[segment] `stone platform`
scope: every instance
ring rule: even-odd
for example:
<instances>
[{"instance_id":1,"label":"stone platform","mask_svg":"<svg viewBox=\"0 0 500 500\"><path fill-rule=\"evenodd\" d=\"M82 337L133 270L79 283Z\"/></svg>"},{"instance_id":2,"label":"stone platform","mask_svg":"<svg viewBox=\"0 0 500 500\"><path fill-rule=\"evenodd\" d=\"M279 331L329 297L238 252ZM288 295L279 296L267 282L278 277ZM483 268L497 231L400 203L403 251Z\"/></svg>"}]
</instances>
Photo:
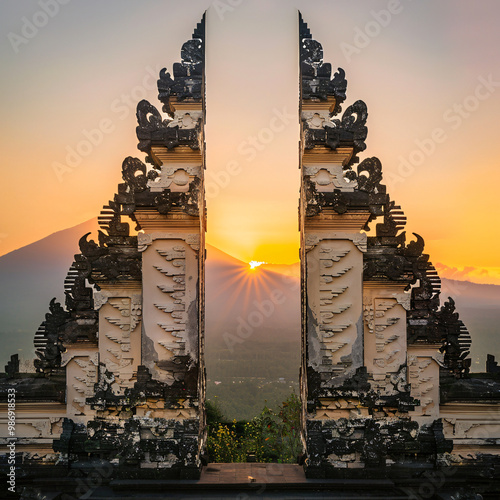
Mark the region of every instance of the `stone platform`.
<instances>
[{"instance_id":1,"label":"stone platform","mask_svg":"<svg viewBox=\"0 0 500 500\"><path fill-rule=\"evenodd\" d=\"M425 492L427 498L442 500L450 500L450 488L445 487L437 488L430 483L424 492L419 490L426 481L422 478L412 484L401 480L397 481L390 479L306 479L302 466L293 464L261 463L231 463L227 464L210 464L203 468L200 480L148 480L112 479L81 490L82 481L75 478L48 478L36 481L36 487L45 500L66 500L80 497L92 500L123 500L137 499L146 500L171 499L176 500L193 499L223 499L246 500L251 498L268 499L284 499L385 500L407 500L411 498L420 498L418 494ZM454 484L451 490L456 491L466 486L464 477L464 484ZM78 481L80 481L80 490L75 491ZM484 499L499 498L485 495ZM22 498L37 498L26 496Z\"/></svg>"},{"instance_id":2,"label":"stone platform","mask_svg":"<svg viewBox=\"0 0 500 500\"><path fill-rule=\"evenodd\" d=\"M215 463L203 468L199 484L237 484L256 483L260 484L281 483L305 483L307 482L303 468L297 464L259 463L233 463L223 464Z\"/></svg>"}]
</instances>

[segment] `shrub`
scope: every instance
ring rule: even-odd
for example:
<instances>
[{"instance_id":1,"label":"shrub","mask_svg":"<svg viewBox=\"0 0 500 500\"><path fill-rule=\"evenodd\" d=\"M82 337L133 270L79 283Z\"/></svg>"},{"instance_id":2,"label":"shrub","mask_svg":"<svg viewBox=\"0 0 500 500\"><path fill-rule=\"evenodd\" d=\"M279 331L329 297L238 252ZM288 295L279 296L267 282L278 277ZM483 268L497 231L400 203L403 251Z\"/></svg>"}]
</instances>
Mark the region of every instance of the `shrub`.
<instances>
[{"instance_id":1,"label":"shrub","mask_svg":"<svg viewBox=\"0 0 500 500\"><path fill-rule=\"evenodd\" d=\"M262 462L270 462L295 463L299 454L303 451L300 433L300 420L301 404L299 399L294 393L278 407L278 412L265 406L259 415L248 422L224 422L224 416L217 404L207 404L207 411L208 434L207 449L210 461L222 463L239 462L246 462L251 455L253 461Z\"/></svg>"}]
</instances>

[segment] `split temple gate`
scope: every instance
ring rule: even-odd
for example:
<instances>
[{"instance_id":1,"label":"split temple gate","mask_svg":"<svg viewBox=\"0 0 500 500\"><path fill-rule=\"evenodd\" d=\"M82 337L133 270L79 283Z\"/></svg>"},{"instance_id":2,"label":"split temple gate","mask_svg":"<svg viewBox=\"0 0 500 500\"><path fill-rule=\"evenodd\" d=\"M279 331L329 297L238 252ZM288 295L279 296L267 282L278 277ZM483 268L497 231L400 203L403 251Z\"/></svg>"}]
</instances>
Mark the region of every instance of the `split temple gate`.
<instances>
[{"instance_id":1,"label":"split temple gate","mask_svg":"<svg viewBox=\"0 0 500 500\"><path fill-rule=\"evenodd\" d=\"M471 340L450 299L440 307L440 281L418 234L409 241L404 231L406 217L382 184L382 165L376 157L358 157L365 150L367 107L359 100L342 111L347 85L343 69L332 74L331 64L323 62L322 45L313 39L306 24L299 17L300 91L300 211L302 299L302 363L301 370L302 428L307 478L390 478L403 484L420 484L423 472L444 472L443 488L453 492L464 488L464 481L483 492L500 491L498 479L500 463L500 380L469 375L468 350ZM19 483L42 486L42 477L84 477L98 465L110 469L106 478L161 479L196 479L200 475L206 438L204 407L205 371L203 360L204 318L205 203L204 198L205 18L182 48L181 62L173 65L173 77L163 69L157 82L162 111L143 99L137 106L139 150L145 154L145 162L128 156L122 164L123 182L101 213L98 242L84 235L65 282L66 306L52 300L46 318L35 335L37 374L20 374L17 357L13 356L2 379L3 410L7 408L7 388L16 388L16 462ZM2 411L2 449L8 455L7 411Z\"/></svg>"}]
</instances>

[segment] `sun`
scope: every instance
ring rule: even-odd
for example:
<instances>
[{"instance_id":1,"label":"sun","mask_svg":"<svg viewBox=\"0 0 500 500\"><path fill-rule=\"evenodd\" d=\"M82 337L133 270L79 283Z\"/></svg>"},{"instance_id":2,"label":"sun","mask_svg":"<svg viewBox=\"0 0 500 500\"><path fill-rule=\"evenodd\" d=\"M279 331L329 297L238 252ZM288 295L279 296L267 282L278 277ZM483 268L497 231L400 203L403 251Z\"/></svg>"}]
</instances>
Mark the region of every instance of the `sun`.
<instances>
[{"instance_id":1,"label":"sun","mask_svg":"<svg viewBox=\"0 0 500 500\"><path fill-rule=\"evenodd\" d=\"M250 270L254 270L260 266L264 264L266 264L266 262L257 261L253 261L253 260L249 262Z\"/></svg>"}]
</instances>

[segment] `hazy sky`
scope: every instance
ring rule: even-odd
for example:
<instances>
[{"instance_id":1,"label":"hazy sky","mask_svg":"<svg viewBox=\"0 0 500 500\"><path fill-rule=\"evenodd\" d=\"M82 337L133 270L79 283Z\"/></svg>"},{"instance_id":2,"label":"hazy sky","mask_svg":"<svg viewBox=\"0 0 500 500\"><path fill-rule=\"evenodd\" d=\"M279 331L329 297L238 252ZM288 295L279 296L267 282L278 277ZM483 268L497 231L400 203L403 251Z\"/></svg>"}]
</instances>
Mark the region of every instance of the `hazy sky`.
<instances>
[{"instance_id":1,"label":"hazy sky","mask_svg":"<svg viewBox=\"0 0 500 500\"><path fill-rule=\"evenodd\" d=\"M498 218L500 82L500 1L418 0L344 1L296 0L144 1L120 0L3 0L0 4L0 30L2 134L0 255L97 215L121 181L121 161L129 155L144 157L137 149L135 105L143 97L158 106L156 84L158 70L180 60L180 48L207 9L207 154L208 242L244 261L256 260L289 263L298 260L297 208L299 183L298 158L298 53L297 9L301 10L315 38L323 44L325 60L345 69L348 81L347 104L363 98L369 109L367 150L361 155L380 157L391 196L405 209L409 222L408 229L424 236L427 250L446 276L465 277L479 282L500 284ZM264 131L276 115L281 119L284 128L270 137ZM267 140L256 149L249 143L259 135ZM237 175L227 174L228 165L236 166Z\"/></svg>"}]
</instances>

